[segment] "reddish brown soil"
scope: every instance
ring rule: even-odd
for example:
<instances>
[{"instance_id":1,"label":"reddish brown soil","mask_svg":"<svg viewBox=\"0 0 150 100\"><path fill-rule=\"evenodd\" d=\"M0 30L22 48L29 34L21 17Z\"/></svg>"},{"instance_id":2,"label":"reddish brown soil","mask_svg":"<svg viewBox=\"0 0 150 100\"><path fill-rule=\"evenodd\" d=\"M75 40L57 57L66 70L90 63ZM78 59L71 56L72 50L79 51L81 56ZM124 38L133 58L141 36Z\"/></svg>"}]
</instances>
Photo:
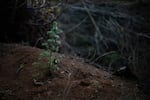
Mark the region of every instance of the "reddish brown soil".
<instances>
[{"instance_id":1,"label":"reddish brown soil","mask_svg":"<svg viewBox=\"0 0 150 100\"><path fill-rule=\"evenodd\" d=\"M41 84L38 87L38 84L35 85L33 81L33 73L37 72L37 73L41 71L36 69L39 69L31 64L37 60L41 51L40 49L30 47L26 46L22 46L14 44L8 45L4 44L6 45L1 46L0 51L0 99L13 100L148 100L148 98L138 89L134 81L123 80L117 77L113 76L106 72L102 70L96 68L92 66L85 63L83 59L75 57L58 54L56 54L60 61L59 65L60 69L54 74L53 75L53 79L50 75L48 76L43 77L44 81L40 81ZM21 65L22 64L24 64L24 66L16 75L16 72Z\"/></svg>"}]
</instances>

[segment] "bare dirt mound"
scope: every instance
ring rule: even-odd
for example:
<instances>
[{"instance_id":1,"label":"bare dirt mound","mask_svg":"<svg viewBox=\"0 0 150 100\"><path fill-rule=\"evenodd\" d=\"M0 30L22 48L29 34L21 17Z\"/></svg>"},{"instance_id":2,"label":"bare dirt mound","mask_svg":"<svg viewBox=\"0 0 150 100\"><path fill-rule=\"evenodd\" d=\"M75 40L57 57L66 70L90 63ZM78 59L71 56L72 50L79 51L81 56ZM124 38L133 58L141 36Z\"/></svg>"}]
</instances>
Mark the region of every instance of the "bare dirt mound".
<instances>
[{"instance_id":1,"label":"bare dirt mound","mask_svg":"<svg viewBox=\"0 0 150 100\"><path fill-rule=\"evenodd\" d=\"M59 68L60 68L53 76L53 77L47 75L45 79L43 76L44 80L45 81L39 81L33 80L33 73L35 69L38 69L32 65L33 62L37 61L39 54L41 51L40 49L14 44L1 44L0 51L0 99L5 100L61 100L148 100L148 99L137 87L135 82L127 81L121 79L111 75L108 73L85 63L84 63L83 59L80 58L57 54L55 55L60 59ZM40 70L38 70L37 73L40 72Z\"/></svg>"}]
</instances>

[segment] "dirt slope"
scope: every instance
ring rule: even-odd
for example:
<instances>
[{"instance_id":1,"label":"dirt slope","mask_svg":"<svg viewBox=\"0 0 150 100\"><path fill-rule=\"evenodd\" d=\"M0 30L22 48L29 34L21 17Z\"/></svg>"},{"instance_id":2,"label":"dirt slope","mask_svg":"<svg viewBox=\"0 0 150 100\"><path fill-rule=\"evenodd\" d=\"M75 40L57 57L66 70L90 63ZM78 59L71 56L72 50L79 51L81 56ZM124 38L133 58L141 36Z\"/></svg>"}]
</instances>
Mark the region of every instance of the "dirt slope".
<instances>
[{"instance_id":1,"label":"dirt slope","mask_svg":"<svg viewBox=\"0 0 150 100\"><path fill-rule=\"evenodd\" d=\"M37 61L39 54L41 51L40 49L14 44L1 44L0 47L0 100L36 100L148 100L148 97L141 92L137 87L136 83L131 81L123 80L117 77L113 76L108 73L85 63L83 59L59 54L56 54L60 61L59 66L60 69L53 75L53 79L50 75L43 77L43 81L41 80L37 82L33 81L33 74L35 71L39 74L40 70L31 64L36 61ZM23 67L20 69L21 65Z\"/></svg>"}]
</instances>

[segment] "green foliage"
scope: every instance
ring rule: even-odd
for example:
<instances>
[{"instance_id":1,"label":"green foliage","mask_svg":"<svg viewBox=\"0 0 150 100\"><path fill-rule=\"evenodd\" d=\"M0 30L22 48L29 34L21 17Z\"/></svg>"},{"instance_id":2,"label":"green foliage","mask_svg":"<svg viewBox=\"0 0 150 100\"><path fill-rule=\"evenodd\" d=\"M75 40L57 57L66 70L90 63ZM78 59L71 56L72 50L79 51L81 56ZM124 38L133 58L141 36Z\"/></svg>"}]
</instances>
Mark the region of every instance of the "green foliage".
<instances>
[{"instance_id":1,"label":"green foliage","mask_svg":"<svg viewBox=\"0 0 150 100\"><path fill-rule=\"evenodd\" d=\"M57 70L58 68L58 64L57 66L58 62L58 59L55 57L54 52L58 52L59 48L61 43L59 33L63 32L58 28L57 22L54 22L52 27L50 31L47 32L48 38L44 43L41 44L47 49L45 50L40 53L39 62L34 62L33 65L43 66L41 67L44 68L45 71L41 72L46 74L48 74L46 73L50 71L51 72L52 72ZM33 76L41 75L42 74L37 73L39 74ZM46 58L46 62L42 62L45 60Z\"/></svg>"},{"instance_id":2,"label":"green foliage","mask_svg":"<svg viewBox=\"0 0 150 100\"><path fill-rule=\"evenodd\" d=\"M46 41L41 45L45 46L47 51L56 52L58 51L61 43L59 33L63 32L58 28L57 22L54 22L52 27L50 31L47 32L47 34L49 38L48 37L47 41ZM45 53L46 55L48 54L46 53Z\"/></svg>"},{"instance_id":3,"label":"green foliage","mask_svg":"<svg viewBox=\"0 0 150 100\"><path fill-rule=\"evenodd\" d=\"M48 65L50 69L51 70L53 71L57 69L57 65L56 64L57 60L53 54L53 52L58 52L59 48L61 44L59 33L63 32L58 28L58 26L57 22L54 22L52 27L50 31L47 32L47 34L49 38L48 37L47 41L45 41L42 45L46 47L46 51L43 51L40 55L40 59L48 58L46 59L48 59L47 63L47 67Z\"/></svg>"}]
</instances>

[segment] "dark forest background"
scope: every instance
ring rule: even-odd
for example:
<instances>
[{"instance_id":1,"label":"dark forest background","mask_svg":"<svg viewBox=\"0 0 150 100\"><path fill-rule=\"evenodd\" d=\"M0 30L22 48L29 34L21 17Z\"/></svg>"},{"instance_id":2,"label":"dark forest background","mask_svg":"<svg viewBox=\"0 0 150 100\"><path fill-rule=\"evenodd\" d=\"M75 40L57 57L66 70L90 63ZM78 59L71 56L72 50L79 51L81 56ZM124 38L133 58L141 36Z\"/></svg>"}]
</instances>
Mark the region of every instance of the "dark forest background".
<instances>
[{"instance_id":1,"label":"dark forest background","mask_svg":"<svg viewBox=\"0 0 150 100\"><path fill-rule=\"evenodd\" d=\"M1 24L0 42L5 43L20 43L24 45L37 46L35 47L43 48L41 45L42 41L47 38L46 32L51 28L53 21L57 21L60 27L63 31L61 34L62 40L62 44L61 53L69 54L82 57L86 60L87 63L94 65L112 73L116 72L118 70L123 69L127 70L127 76L129 70L139 81L147 87L149 87L150 79L150 66L149 68L150 62L150 27L150 4L148 0L137 0L127 1L111 0L103 1L99 2L99 0L71 1L63 0L58 2L50 0L45 2L41 0L36 5L34 1L31 5L25 0L2 0L1 3L1 10L0 8L1 16L0 20Z\"/></svg>"}]
</instances>

